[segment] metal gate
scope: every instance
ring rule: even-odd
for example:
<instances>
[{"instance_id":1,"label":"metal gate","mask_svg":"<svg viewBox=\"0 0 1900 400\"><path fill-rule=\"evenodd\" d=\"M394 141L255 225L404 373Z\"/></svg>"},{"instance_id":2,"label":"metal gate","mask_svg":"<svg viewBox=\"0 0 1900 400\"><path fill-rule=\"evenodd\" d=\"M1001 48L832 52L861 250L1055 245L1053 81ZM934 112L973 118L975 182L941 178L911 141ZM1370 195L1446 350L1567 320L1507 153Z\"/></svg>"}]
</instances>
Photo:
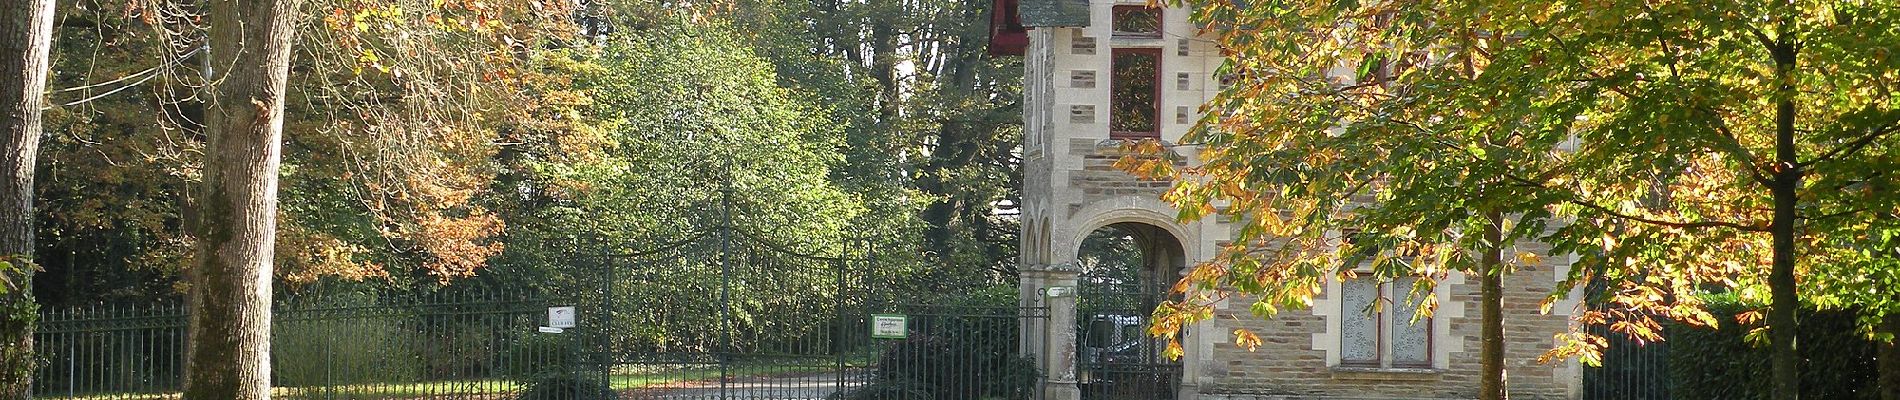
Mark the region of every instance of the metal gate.
<instances>
[{"instance_id":1,"label":"metal gate","mask_svg":"<svg viewBox=\"0 0 1900 400\"><path fill-rule=\"evenodd\" d=\"M1607 326L1598 325L1587 328L1593 333L1604 337L1609 345L1603 350L1601 367L1586 367L1583 371L1583 398L1587 400L1661 400L1671 398L1668 383L1668 342L1662 341L1643 343L1632 339L1623 333L1610 331Z\"/></svg>"},{"instance_id":2,"label":"metal gate","mask_svg":"<svg viewBox=\"0 0 1900 400\"><path fill-rule=\"evenodd\" d=\"M832 256L810 254L728 225L649 249L592 256L598 282L585 283L598 301L580 305L581 325L574 333L589 342L592 375L612 387L620 399L832 399L855 400L971 399L1031 399L1042 379L1033 362L1019 356L1019 327L1022 321L1048 319L1048 309L955 304L936 297L894 291L869 252L842 251Z\"/></svg>"},{"instance_id":3,"label":"metal gate","mask_svg":"<svg viewBox=\"0 0 1900 400\"><path fill-rule=\"evenodd\" d=\"M1667 341L1642 342L1634 339L1623 333L1611 331L1609 324L1594 324L1585 327L1588 333L1600 336L1606 340L1607 346L1602 350L1601 367L1585 367L1582 371L1582 400L1661 400L1670 398L1668 357L1669 347ZM1603 293L1609 293L1609 281L1598 278L1585 285L1584 293L1591 295L1584 300L1586 305L1596 312L1613 307ZM1668 329L1664 330L1663 335L1668 336Z\"/></svg>"},{"instance_id":4,"label":"metal gate","mask_svg":"<svg viewBox=\"0 0 1900 400\"><path fill-rule=\"evenodd\" d=\"M1129 266L1121 266L1083 272L1079 282L1078 325L1078 375L1084 400L1172 400L1176 398L1182 374L1182 364L1162 356L1166 343L1147 334L1148 320L1167 292L1161 280L1146 276L1149 272Z\"/></svg>"}]
</instances>

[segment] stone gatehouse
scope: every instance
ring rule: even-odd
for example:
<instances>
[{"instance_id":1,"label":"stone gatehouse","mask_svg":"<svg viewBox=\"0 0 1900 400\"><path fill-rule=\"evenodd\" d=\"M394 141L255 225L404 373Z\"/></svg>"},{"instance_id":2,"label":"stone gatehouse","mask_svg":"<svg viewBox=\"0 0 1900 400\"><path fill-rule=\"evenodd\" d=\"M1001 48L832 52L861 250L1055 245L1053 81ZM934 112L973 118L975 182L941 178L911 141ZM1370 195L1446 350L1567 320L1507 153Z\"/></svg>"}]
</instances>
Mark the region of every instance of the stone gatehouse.
<instances>
[{"instance_id":1,"label":"stone gatehouse","mask_svg":"<svg viewBox=\"0 0 1900 400\"><path fill-rule=\"evenodd\" d=\"M1190 327L1184 337L1185 356L1178 361L1159 357L1154 341L1126 328L1143 322L1153 302L1115 300L1108 297L1147 298L1179 277L1185 267L1213 256L1219 243L1232 237L1229 224L1214 220L1178 223L1173 208L1157 199L1168 183L1138 180L1111 167L1122 139L1154 139L1176 144L1199 117L1199 108L1222 88L1216 72L1222 61L1219 50L1192 25L1184 8L1147 8L1147 0L995 0L991 53L1024 58L1024 197L1022 207L1021 297L1025 306L1049 306L1052 319L1025 327L1023 347L1035 355L1048 375L1041 398L1051 400L1102 399L1258 400L1273 399L1450 399L1475 397L1478 384L1478 284L1455 275L1437 289L1441 305L1436 316L1411 325L1409 312L1390 307L1375 316L1358 312L1367 301L1393 294L1393 284L1330 281L1312 310L1287 311L1271 321L1247 315L1245 299L1230 299L1215 319ZM1567 326L1571 304L1558 306L1552 315L1539 314L1538 303L1571 266L1567 259L1545 257L1541 264L1526 266L1506 278L1507 382L1513 398L1576 398L1582 383L1577 363L1539 364L1536 359ZM1119 278L1096 278L1076 262L1085 237L1109 228L1141 242L1142 270ZM1252 352L1231 344L1234 328L1248 328L1260 335L1264 345ZM1183 160L1196 160L1194 146L1172 146Z\"/></svg>"}]
</instances>

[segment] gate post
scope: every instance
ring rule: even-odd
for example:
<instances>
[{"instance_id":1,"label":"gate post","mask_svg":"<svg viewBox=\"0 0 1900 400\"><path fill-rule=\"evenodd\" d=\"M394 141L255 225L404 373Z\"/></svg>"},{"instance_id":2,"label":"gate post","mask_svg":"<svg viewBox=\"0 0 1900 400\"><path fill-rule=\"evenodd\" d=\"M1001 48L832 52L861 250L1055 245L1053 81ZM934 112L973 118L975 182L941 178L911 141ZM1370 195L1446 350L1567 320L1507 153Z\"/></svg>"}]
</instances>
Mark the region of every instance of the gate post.
<instances>
[{"instance_id":1,"label":"gate post","mask_svg":"<svg viewBox=\"0 0 1900 400\"><path fill-rule=\"evenodd\" d=\"M1032 351L1045 377L1041 391L1040 400L1079 400L1081 396L1077 378L1077 339L1076 322L1077 298L1076 287L1081 269L1072 262L1052 265L1035 265L1021 272L1020 288L1024 306L1048 308L1048 318L1042 322L1025 324L1023 350Z\"/></svg>"}]
</instances>

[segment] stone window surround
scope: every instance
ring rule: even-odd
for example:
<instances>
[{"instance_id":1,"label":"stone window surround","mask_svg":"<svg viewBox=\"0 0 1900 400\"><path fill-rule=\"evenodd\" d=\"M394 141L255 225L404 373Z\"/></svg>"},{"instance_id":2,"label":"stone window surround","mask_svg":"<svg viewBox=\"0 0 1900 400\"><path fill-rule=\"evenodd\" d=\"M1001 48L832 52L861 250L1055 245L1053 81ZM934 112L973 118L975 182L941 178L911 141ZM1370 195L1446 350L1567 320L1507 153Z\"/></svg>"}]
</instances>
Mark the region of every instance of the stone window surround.
<instances>
[{"instance_id":1,"label":"stone window surround","mask_svg":"<svg viewBox=\"0 0 1900 400\"><path fill-rule=\"evenodd\" d=\"M1341 283L1336 279L1329 278L1324 280L1323 298L1315 299L1311 312L1325 321L1325 330L1312 334L1312 349L1324 351L1326 366L1336 371L1336 378L1345 379L1350 376L1339 376L1342 372L1363 378L1367 373L1393 379L1398 375L1418 375L1422 372L1435 372L1447 369L1452 354L1465 351L1463 341L1452 334L1451 321L1465 316L1465 302L1450 296L1450 288L1464 283L1465 277L1463 273L1453 271L1433 289L1440 304L1431 321L1431 368L1372 368L1341 365L1342 339L1341 317L1344 311L1341 298L1335 294L1342 292Z\"/></svg>"},{"instance_id":2,"label":"stone window surround","mask_svg":"<svg viewBox=\"0 0 1900 400\"><path fill-rule=\"evenodd\" d=\"M1395 323L1411 323L1411 321L1398 321L1400 307L1409 307L1414 302L1406 300L1411 289L1400 286L1397 280L1389 281L1377 281L1369 264L1363 264L1358 268L1353 269L1358 276L1353 281L1376 280L1371 283L1375 286L1375 302L1382 301L1387 302L1373 317L1377 336L1374 350L1375 358L1369 362L1359 361L1349 364L1342 360L1334 370L1429 370L1435 359L1432 350L1438 341L1434 322L1436 317L1429 317L1424 321L1426 354L1427 362L1423 364L1398 364L1393 358L1395 335ZM1344 296L1340 297L1342 313L1362 313L1358 306L1344 310Z\"/></svg>"}]
</instances>

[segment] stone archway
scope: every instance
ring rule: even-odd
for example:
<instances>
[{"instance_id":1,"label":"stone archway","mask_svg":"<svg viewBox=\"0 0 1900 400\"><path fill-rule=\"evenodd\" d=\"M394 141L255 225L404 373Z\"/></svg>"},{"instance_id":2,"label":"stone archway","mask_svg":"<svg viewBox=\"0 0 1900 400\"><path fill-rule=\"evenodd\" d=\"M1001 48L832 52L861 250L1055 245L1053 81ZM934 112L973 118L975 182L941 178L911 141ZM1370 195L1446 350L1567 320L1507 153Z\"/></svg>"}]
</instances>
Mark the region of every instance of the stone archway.
<instances>
[{"instance_id":1,"label":"stone archway","mask_svg":"<svg viewBox=\"0 0 1900 400\"><path fill-rule=\"evenodd\" d=\"M1180 276L1187 262L1182 241L1166 228L1143 222L1118 222L1101 225L1079 241L1075 254L1078 268L1076 310L1076 349L1077 381L1083 400L1168 400L1176 398L1182 379L1182 363L1163 354L1167 344L1146 334L1146 328L1157 305L1169 297L1169 289Z\"/></svg>"}]
</instances>

